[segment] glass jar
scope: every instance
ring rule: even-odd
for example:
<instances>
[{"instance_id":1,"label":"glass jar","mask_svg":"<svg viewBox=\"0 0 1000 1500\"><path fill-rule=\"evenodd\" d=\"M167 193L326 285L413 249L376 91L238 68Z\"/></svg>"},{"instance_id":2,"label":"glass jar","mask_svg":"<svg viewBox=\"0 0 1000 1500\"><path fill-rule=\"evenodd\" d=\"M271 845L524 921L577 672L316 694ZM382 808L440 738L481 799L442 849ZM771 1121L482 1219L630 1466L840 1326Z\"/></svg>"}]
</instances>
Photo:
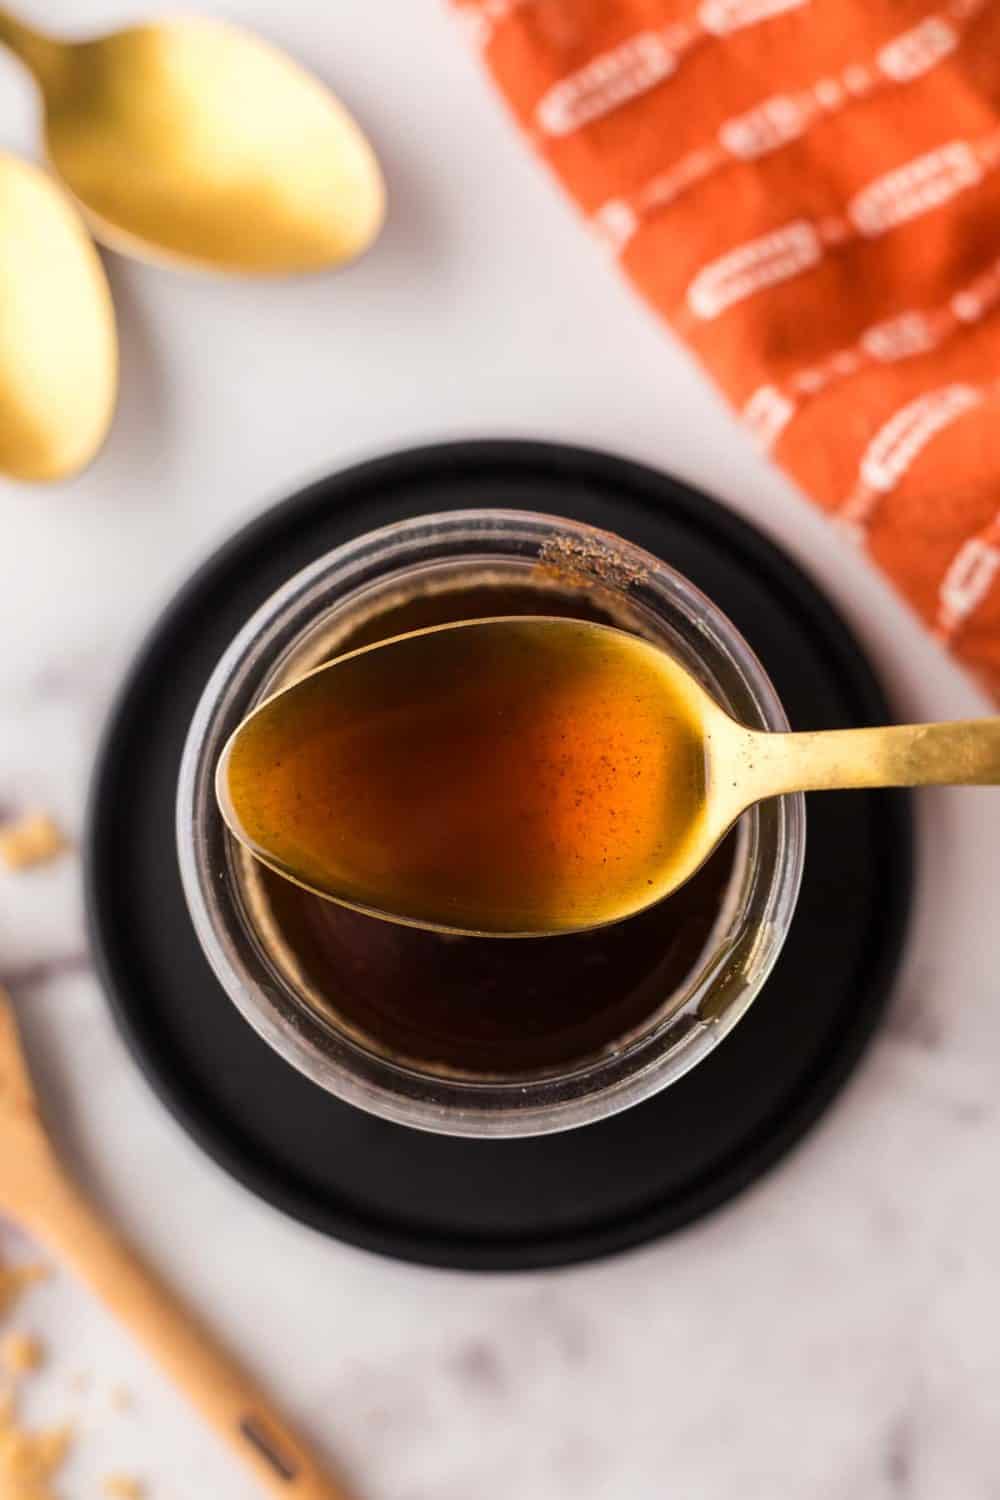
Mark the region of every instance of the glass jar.
<instances>
[{"instance_id":1,"label":"glass jar","mask_svg":"<svg viewBox=\"0 0 1000 1500\"><path fill-rule=\"evenodd\" d=\"M676 1081L716 1046L748 1009L777 960L795 908L804 852L804 802L801 795L769 800L742 816L734 839L731 870L710 932L687 968L622 1032L589 1053L536 1067L469 1068L419 1057L415 1048L388 1044L337 1005L336 988L321 995L284 946L258 896L255 863L226 831L214 799L214 770L229 734L260 700L339 651L399 632L400 611L410 611L404 629L448 619L450 598L490 598L482 613L526 612L501 603L529 591L539 613L593 613L657 642L683 663L734 717L755 728L784 731L788 723L766 673L738 631L709 599L666 564L615 536L568 520L521 511L471 510L421 517L373 531L326 555L288 581L248 620L213 672L191 723L182 763L177 796L177 841L185 893L199 941L225 992L257 1032L291 1064L338 1098L401 1124L455 1135L508 1136L536 1134L583 1125L631 1105ZM497 945L496 940L437 938L441 941ZM554 946L576 940L558 936L535 941ZM652 913L668 918L671 897Z\"/></svg>"}]
</instances>

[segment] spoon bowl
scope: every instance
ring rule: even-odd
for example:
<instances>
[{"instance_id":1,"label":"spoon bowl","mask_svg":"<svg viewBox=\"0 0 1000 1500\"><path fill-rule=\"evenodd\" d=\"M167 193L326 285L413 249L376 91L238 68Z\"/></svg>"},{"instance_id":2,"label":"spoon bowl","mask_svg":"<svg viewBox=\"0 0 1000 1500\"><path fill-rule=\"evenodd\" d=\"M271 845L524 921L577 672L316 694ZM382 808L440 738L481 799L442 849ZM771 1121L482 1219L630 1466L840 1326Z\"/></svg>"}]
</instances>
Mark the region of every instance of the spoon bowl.
<instances>
[{"instance_id":1,"label":"spoon bowl","mask_svg":"<svg viewBox=\"0 0 1000 1500\"><path fill-rule=\"evenodd\" d=\"M733 721L681 664L656 645L614 628L565 618L507 617L434 627L351 652L308 674L259 706L233 733L216 767L217 800L229 828L261 862L317 894L385 919L444 932L496 937L542 936L586 930L622 920L663 899L694 874L743 812L760 799L798 791L882 786L1000 782L1000 720L803 734L762 733Z\"/></svg>"},{"instance_id":2,"label":"spoon bowl","mask_svg":"<svg viewBox=\"0 0 1000 1500\"><path fill-rule=\"evenodd\" d=\"M34 73L45 103L45 144L51 164L74 196L97 237L114 248L147 260L223 272L264 275L311 271L348 262L366 249L378 234L385 214L385 188L375 153L353 118L321 83L279 51L239 27L203 19L180 19L126 29L101 39L72 44L51 40L0 12L0 37Z\"/></svg>"},{"instance_id":3,"label":"spoon bowl","mask_svg":"<svg viewBox=\"0 0 1000 1500\"><path fill-rule=\"evenodd\" d=\"M694 872L706 856L697 837L704 815L704 724L712 702L673 660L626 632L544 617L476 621L418 631L343 656L268 700L238 728L223 753L217 772L218 798L228 825L259 859L307 888L374 915L448 932L525 937L606 925L643 908Z\"/></svg>"},{"instance_id":4,"label":"spoon bowl","mask_svg":"<svg viewBox=\"0 0 1000 1500\"><path fill-rule=\"evenodd\" d=\"M96 455L107 433L117 398L118 356L115 316L102 264L71 201L42 170L9 154L0 153L0 231L5 249L0 261L0 472L27 481L60 479L80 470Z\"/></svg>"}]
</instances>

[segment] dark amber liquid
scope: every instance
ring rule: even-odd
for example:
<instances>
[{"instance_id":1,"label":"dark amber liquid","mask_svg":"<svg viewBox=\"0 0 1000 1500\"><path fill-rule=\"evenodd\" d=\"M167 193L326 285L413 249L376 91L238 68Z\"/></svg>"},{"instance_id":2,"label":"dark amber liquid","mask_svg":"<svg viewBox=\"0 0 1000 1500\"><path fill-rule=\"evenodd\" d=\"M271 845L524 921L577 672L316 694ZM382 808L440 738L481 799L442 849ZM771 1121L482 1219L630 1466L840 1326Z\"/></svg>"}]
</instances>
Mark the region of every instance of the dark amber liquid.
<instances>
[{"instance_id":1,"label":"dark amber liquid","mask_svg":"<svg viewBox=\"0 0 1000 1500\"><path fill-rule=\"evenodd\" d=\"M322 900L257 865L250 870L253 903L284 968L316 1001L384 1052L465 1072L515 1074L560 1066L601 1050L643 1024L691 970L715 925L731 874L732 848L725 848L679 892L648 912L593 933L503 943L489 938L455 938L389 925ZM550 591L483 588L421 598L376 619L338 646L339 652L413 628L482 614L569 614L601 620L600 608ZM373 756L393 773L383 785L403 788L400 802L389 799L384 810L404 816L404 856L412 829L427 827L408 810L435 769L412 755L412 738L374 736L354 763L370 783ZM575 824L595 831L597 848L614 848L617 817L645 818L660 797L626 798L627 783L615 775L608 782L614 798L600 798L596 823L577 786L560 806ZM552 870L536 852L541 825L527 820L535 853L533 901L551 880ZM529 731L542 706L542 694L528 697L524 718L514 717L518 737ZM386 846L405 876L408 868L388 816L380 846ZM497 682L476 682L476 713L496 702ZM485 825L475 802L488 792L479 780L470 815L479 837ZM606 737L610 723L606 700L593 722ZM468 867L489 892L490 864ZM329 766L329 747L318 732L316 762ZM625 705L619 704L618 729L637 728ZM461 715L450 723L453 732L469 714L470 698L460 694ZM302 764L286 785L303 790ZM462 773L457 759L448 767L453 778ZM487 821L485 845L498 830Z\"/></svg>"}]
</instances>

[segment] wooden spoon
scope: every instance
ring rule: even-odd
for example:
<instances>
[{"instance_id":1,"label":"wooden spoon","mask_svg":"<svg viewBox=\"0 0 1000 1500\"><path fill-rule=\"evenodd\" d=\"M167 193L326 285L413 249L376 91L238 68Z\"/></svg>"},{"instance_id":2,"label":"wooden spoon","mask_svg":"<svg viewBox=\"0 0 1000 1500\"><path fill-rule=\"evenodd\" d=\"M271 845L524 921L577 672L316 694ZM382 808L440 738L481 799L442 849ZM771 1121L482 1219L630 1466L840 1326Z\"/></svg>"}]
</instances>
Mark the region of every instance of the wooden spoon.
<instances>
[{"instance_id":1,"label":"wooden spoon","mask_svg":"<svg viewBox=\"0 0 1000 1500\"><path fill-rule=\"evenodd\" d=\"M566 619L537 617L475 621L421 631L345 655L295 683L256 709L234 733L217 767L217 800L230 829L260 861L321 896L384 918L440 931L511 937L578 931L622 920L657 902L692 876L743 812L758 800L801 790L1000 782L1000 720L801 734L761 733L732 720L679 662L648 642L613 628Z\"/></svg>"},{"instance_id":2,"label":"wooden spoon","mask_svg":"<svg viewBox=\"0 0 1000 1500\"><path fill-rule=\"evenodd\" d=\"M243 1460L266 1493L296 1500L348 1500L347 1491L323 1472L320 1462L277 1413L269 1401L129 1249L109 1229L62 1171L45 1131L20 1045L10 1000L0 988L0 1207L45 1243L88 1284L94 1293L135 1335L197 1409Z\"/></svg>"},{"instance_id":3,"label":"wooden spoon","mask_svg":"<svg viewBox=\"0 0 1000 1500\"><path fill-rule=\"evenodd\" d=\"M241 28L204 19L180 19L126 29L98 40L70 43L55 40L0 11L0 39L33 71L45 104L45 143L50 162L80 204L96 236L117 250L151 260L230 272L277 274L335 266L360 254L376 238L385 214L385 188L375 154L355 121L324 85L277 50Z\"/></svg>"},{"instance_id":4,"label":"wooden spoon","mask_svg":"<svg viewBox=\"0 0 1000 1500\"><path fill-rule=\"evenodd\" d=\"M13 155L0 155L0 472L25 480L55 480L80 470L94 457L104 440L117 402L118 348L114 310L100 259L72 202L43 171Z\"/></svg>"}]
</instances>

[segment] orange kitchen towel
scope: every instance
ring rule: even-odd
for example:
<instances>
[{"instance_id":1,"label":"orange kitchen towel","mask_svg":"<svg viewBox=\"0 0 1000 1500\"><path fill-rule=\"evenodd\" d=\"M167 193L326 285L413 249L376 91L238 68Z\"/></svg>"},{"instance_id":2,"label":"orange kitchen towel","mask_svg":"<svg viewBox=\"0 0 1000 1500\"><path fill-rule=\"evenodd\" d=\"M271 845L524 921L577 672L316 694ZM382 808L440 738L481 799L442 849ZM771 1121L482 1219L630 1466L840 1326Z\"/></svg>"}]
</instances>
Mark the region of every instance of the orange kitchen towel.
<instances>
[{"instance_id":1,"label":"orange kitchen towel","mask_svg":"<svg viewBox=\"0 0 1000 1500\"><path fill-rule=\"evenodd\" d=\"M889 575L936 635L1000 698L1000 0L595 0L454 0L521 126L571 194L591 227L641 291L712 371L753 436Z\"/></svg>"}]
</instances>

